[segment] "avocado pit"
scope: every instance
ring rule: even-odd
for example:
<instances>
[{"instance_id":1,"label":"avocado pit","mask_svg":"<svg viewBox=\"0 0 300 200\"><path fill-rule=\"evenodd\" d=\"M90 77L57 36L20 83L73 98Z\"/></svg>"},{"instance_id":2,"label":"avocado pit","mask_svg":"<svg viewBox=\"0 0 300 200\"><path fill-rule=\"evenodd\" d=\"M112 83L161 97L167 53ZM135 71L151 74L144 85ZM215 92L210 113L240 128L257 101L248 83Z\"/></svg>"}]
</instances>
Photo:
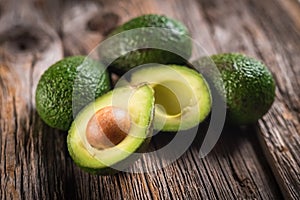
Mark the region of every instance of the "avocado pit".
<instances>
[{"instance_id":1,"label":"avocado pit","mask_svg":"<svg viewBox=\"0 0 300 200\"><path fill-rule=\"evenodd\" d=\"M130 121L130 117L127 112L123 109L117 107L111 106L107 106L97 111L88 122L86 130L86 136L87 140L92 147L99 149L105 149L114 146L118 144L126 137L129 132L131 124Z\"/></svg>"}]
</instances>

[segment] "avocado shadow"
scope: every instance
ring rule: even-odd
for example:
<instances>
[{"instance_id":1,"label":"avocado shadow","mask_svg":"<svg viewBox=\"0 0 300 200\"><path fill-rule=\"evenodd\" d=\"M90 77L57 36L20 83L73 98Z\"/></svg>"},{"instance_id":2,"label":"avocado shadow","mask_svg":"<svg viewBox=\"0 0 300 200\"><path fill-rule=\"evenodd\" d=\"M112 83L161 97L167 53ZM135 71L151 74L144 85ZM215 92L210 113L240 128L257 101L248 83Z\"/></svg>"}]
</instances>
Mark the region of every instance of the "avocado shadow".
<instances>
[{"instance_id":1,"label":"avocado shadow","mask_svg":"<svg viewBox=\"0 0 300 200\"><path fill-rule=\"evenodd\" d=\"M245 140L245 138L252 137L250 133L253 132L253 127L252 125L248 126L243 126L233 125L229 123L226 121L223 128L221 133L213 148L210 150L217 153L222 152L221 148L225 148L231 152L228 153L232 153L242 146L242 140ZM199 125L198 131L193 143L192 142L191 149L196 149L199 153L203 143L203 142L206 136L207 136L207 132L209 124L209 119L206 119L204 122Z\"/></svg>"}]
</instances>

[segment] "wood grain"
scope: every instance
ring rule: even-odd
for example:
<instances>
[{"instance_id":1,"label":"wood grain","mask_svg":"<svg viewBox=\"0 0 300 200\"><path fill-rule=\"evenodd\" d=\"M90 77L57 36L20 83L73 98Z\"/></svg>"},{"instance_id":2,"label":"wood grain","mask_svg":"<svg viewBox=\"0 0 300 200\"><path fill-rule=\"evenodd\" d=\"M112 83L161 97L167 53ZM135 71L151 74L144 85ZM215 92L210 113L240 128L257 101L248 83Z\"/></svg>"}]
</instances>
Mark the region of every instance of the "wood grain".
<instances>
[{"instance_id":1,"label":"wood grain","mask_svg":"<svg viewBox=\"0 0 300 200\"><path fill-rule=\"evenodd\" d=\"M221 3L214 2L217 6L210 3L206 3L202 4L206 11L207 20L211 22L211 32L220 46L220 51L241 51L258 58L264 61L273 73L277 83L276 100L271 110L263 119L259 121L258 132L258 138L260 139L264 152L267 157L284 195L288 199L300 199L300 161L299 156L300 140L299 117L300 103L299 99L300 95L299 80L300 75L299 60L300 47L294 43L300 41L299 27L297 25L299 19L295 13L300 11L300 5L294 2L295 7L289 8L292 2L284 1L249 1L247 2L240 2L233 4L230 10L221 6ZM238 20L244 23L235 23ZM289 9L284 11L283 7ZM234 23L234 26L230 25Z\"/></svg>"},{"instance_id":2,"label":"wood grain","mask_svg":"<svg viewBox=\"0 0 300 200\"><path fill-rule=\"evenodd\" d=\"M1 188L0 197L3 199L40 199L48 197L46 193L47 189L44 181L47 181L45 170L43 156L50 160L52 156L44 156L42 152L46 145L47 134L53 135L54 131L42 125L40 120L35 111L34 100L35 88L41 74L52 63L62 58L63 55L61 42L55 30L48 25L38 11L34 12L34 8L31 1L23 2L10 1L2 11L0 38L1 43L0 50L0 82L1 86L0 93L1 110L0 108L1 124L1 161L0 165L1 173ZM53 152L53 155L60 154L58 152ZM40 20L36 22L37 16Z\"/></svg>"},{"instance_id":3,"label":"wood grain","mask_svg":"<svg viewBox=\"0 0 300 200\"><path fill-rule=\"evenodd\" d=\"M259 123L259 138L273 171L284 195L288 199L299 199L300 197L300 134L300 83L299 85L300 69L299 64L300 60L299 56L295 56L300 53L300 45L294 45L300 42L299 21L300 18L293 18L299 16L300 10L300 4L294 4L293 9L289 8L284 6L287 2L279 1L269 6L273 12L265 11L260 17L257 16L259 22L264 29L268 36L272 38L272 43L264 44L268 49L269 55L264 57L267 63L274 63L272 68L278 83L277 98L271 111ZM263 18L268 16L273 19L268 24ZM267 6L262 2L256 6L258 12L260 6ZM275 12L281 12L280 18ZM273 27L277 27L277 31L272 31ZM298 15L296 15L294 10L298 10ZM290 9L294 12L289 12ZM284 7L288 10L283 9Z\"/></svg>"},{"instance_id":4,"label":"wood grain","mask_svg":"<svg viewBox=\"0 0 300 200\"><path fill-rule=\"evenodd\" d=\"M299 52L299 32L297 14L289 14L287 4L283 5L281 1L259 0L236 1L232 0L201 1L191 0L182 1L178 0L161 1L157 0L97 1L63 1L33 0L16 7L18 1L0 2L0 110L0 134L1 156L0 169L1 177L0 199L282 199L282 193L285 198L295 199L299 198L299 134L300 130L299 123ZM112 176L96 176L85 173L74 164L67 151L66 140L66 133L52 129L45 125L35 112L34 95L35 86L42 72L50 65L65 55L87 54L102 40L112 28L136 16L147 13L164 14L184 22L190 30L193 36L206 50L208 54L230 51L243 52L263 60L269 66L275 77L278 85L275 102L270 112L254 127L239 128L235 127L226 127L213 151L206 157L201 160L198 154L202 135L201 130L189 150L177 161L161 170L150 173L135 174L131 173L122 173ZM143 167L154 170L166 161L154 154L153 157L144 157L133 165L131 169ZM150 150L158 149L171 140L173 136L169 134L158 134L152 140ZM208 121L201 126L204 130ZM294 13L297 8L293 7Z\"/></svg>"}]
</instances>

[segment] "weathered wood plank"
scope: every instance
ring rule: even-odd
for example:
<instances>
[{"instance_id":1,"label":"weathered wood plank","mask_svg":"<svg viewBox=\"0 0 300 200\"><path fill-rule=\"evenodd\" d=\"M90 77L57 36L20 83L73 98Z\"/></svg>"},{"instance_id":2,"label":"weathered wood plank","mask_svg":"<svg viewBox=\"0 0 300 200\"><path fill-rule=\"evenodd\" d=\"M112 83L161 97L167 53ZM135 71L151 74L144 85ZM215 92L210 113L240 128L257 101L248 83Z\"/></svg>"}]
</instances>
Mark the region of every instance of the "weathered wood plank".
<instances>
[{"instance_id":1,"label":"weathered wood plank","mask_svg":"<svg viewBox=\"0 0 300 200\"><path fill-rule=\"evenodd\" d=\"M281 8L279 3L272 4L272 10L268 10L270 4L259 1L249 0L243 3L232 0L202 1L189 0L185 1L175 0L164 1L154 0L140 1L136 0L120 1L90 1L54 1L35 1L35 7L28 12L21 12L17 9L11 10L17 3L11 3L12 7L1 5L0 28L0 102L1 162L0 197L4 199L9 198L22 199L186 199L281 199L282 197L272 173L263 155L263 151L257 138L255 128L226 128L214 150L204 159L199 158L199 141L195 141L186 153L174 163L164 169L145 174L120 173L113 176L96 176L85 173L76 166L68 155L66 143L66 133L53 130L41 122L34 109L34 89L40 75L50 64L62 57L62 49L65 55L86 54L105 37L111 28L133 17L147 13L155 13L164 14L184 22L192 32L193 37L203 45L209 54L225 51L240 51L262 59L270 66L279 84L276 101L270 113L259 122L259 129L264 134L259 135L277 179L287 197L297 197L297 171L292 175L290 169L299 167L299 133L299 127L296 120L299 120L299 79L299 68L296 67L299 62L299 45L294 45L299 40L299 36L293 24L295 19L284 14L282 18L274 16L287 12ZM164 160L154 155L153 157L144 157L131 168L145 168L156 169ZM21 34L8 34L13 28L5 12L12 12L11 22L21 18L14 16L23 13ZM149 150L154 150L173 138L169 134L155 136ZM36 21L34 8L43 9L45 19L32 24L26 22ZM264 19L277 19L271 23L267 23ZM26 9L26 5L20 5L19 9ZM293 162L285 163L293 158ZM56 34L51 26L56 29Z\"/></svg>"},{"instance_id":2,"label":"weathered wood plank","mask_svg":"<svg viewBox=\"0 0 300 200\"><path fill-rule=\"evenodd\" d=\"M272 69L276 77L278 85L277 95L277 99L270 113L264 119L259 122L259 138L264 149L266 155L284 195L288 199L300 199L300 135L300 83L299 85L300 69L299 64L300 60L299 56L300 50L300 20L299 16L300 10L300 3L289 1L276 1L269 5L269 10L262 11L260 8L267 5L267 2L261 2L252 7L258 12L262 12L261 16L256 16L257 20L264 30L267 36L272 38L272 43L266 46L269 50L269 55L264 57L265 61L273 64ZM266 18L273 19L266 22ZM282 13L280 16L274 13Z\"/></svg>"},{"instance_id":3,"label":"weathered wood plank","mask_svg":"<svg viewBox=\"0 0 300 200\"><path fill-rule=\"evenodd\" d=\"M300 148L299 123L300 96L299 79L300 74L298 65L300 52L299 45L300 37L298 24L300 19L294 18L298 16L296 12L300 13L300 6L296 3L292 9L291 16L289 10L284 10L282 5L284 1L258 1L238 2L234 3L229 1L223 2L232 5L230 10L221 8L221 1L218 3L204 3L205 8L208 20L212 22L212 33L220 45L220 51L241 51L263 60L274 74L278 88L276 92L276 100L271 110L263 119L259 121L259 132L258 136L278 182L286 198L291 199L300 199L300 165L299 152ZM285 6L291 6L285 1ZM244 23L234 23L240 21Z\"/></svg>"},{"instance_id":4,"label":"weathered wood plank","mask_svg":"<svg viewBox=\"0 0 300 200\"><path fill-rule=\"evenodd\" d=\"M2 13L0 21L0 96L1 110L0 108L1 124L0 130L1 136L1 163L0 161L1 184L0 195L1 199L43 199L53 192L53 188L59 189L57 185L53 185L50 192L47 187L48 181L46 168L44 166L44 158L51 159L51 156L47 156L43 155L43 150L46 146L47 140L47 132L50 136L49 141L53 141L52 135L54 131L42 125L40 120L35 112L34 105L34 99L35 87L42 72L51 64L55 61L62 58L62 46L59 38L55 31L49 26L37 12L33 12L34 8L30 1L24 2L10 1L2 7ZM60 154L57 150L53 155ZM38 21L34 20L39 17Z\"/></svg>"}]
</instances>

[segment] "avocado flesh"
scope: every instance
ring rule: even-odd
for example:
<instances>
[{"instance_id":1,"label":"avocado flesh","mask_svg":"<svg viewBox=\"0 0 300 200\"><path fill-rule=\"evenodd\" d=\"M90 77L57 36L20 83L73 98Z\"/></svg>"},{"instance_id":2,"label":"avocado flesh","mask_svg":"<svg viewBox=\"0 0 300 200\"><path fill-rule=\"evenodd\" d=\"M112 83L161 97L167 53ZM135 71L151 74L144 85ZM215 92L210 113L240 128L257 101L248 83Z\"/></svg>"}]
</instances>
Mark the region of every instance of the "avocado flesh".
<instances>
[{"instance_id":1,"label":"avocado flesh","mask_svg":"<svg viewBox=\"0 0 300 200\"><path fill-rule=\"evenodd\" d=\"M124 169L128 164L133 162L129 157L134 153L139 151L145 145L149 142L149 137L152 133L151 126L153 117L154 101L154 94L152 88L146 85L135 88L127 87L118 88L98 98L82 110L78 115L72 124L67 139L69 152L75 163L80 167L88 172L102 174L108 174L116 172L114 166L118 165L118 170L121 165ZM131 127L127 136L120 143L113 147L101 150L93 148L87 141L85 133L86 127L89 120L94 114L98 110L107 106L113 106L111 105L127 110L131 119Z\"/></svg>"},{"instance_id":2,"label":"avocado flesh","mask_svg":"<svg viewBox=\"0 0 300 200\"><path fill-rule=\"evenodd\" d=\"M134 71L131 76L130 84L135 85L145 82L151 85L155 94L155 109L154 128L158 130L169 131L187 130L197 125L205 119L211 110L211 97L209 88L203 77L197 72L184 66L170 65L153 65L151 66L143 67Z\"/></svg>"},{"instance_id":3,"label":"avocado flesh","mask_svg":"<svg viewBox=\"0 0 300 200\"><path fill-rule=\"evenodd\" d=\"M192 43L188 29L183 24L176 20L161 15L149 14L147 15L139 16L116 28L110 35L117 38L113 39L107 48L100 49L99 53L105 64L110 65L109 69L117 74L121 75L133 68L140 65L149 63L172 64L185 64L190 57L192 52ZM118 54L118 58L111 63L105 63L105 60L116 57L114 56ZM137 46L142 48L134 50ZM163 49L163 47L170 48L168 49ZM150 48L149 46L154 46L154 48Z\"/></svg>"},{"instance_id":4,"label":"avocado flesh","mask_svg":"<svg viewBox=\"0 0 300 200\"><path fill-rule=\"evenodd\" d=\"M245 125L254 123L268 111L274 101L275 95L275 82L270 72L263 63L253 58L237 53L225 53L211 56L212 61L213 60L220 72L223 80L226 93L226 97L228 110L227 115L228 122L232 124Z\"/></svg>"}]
</instances>

